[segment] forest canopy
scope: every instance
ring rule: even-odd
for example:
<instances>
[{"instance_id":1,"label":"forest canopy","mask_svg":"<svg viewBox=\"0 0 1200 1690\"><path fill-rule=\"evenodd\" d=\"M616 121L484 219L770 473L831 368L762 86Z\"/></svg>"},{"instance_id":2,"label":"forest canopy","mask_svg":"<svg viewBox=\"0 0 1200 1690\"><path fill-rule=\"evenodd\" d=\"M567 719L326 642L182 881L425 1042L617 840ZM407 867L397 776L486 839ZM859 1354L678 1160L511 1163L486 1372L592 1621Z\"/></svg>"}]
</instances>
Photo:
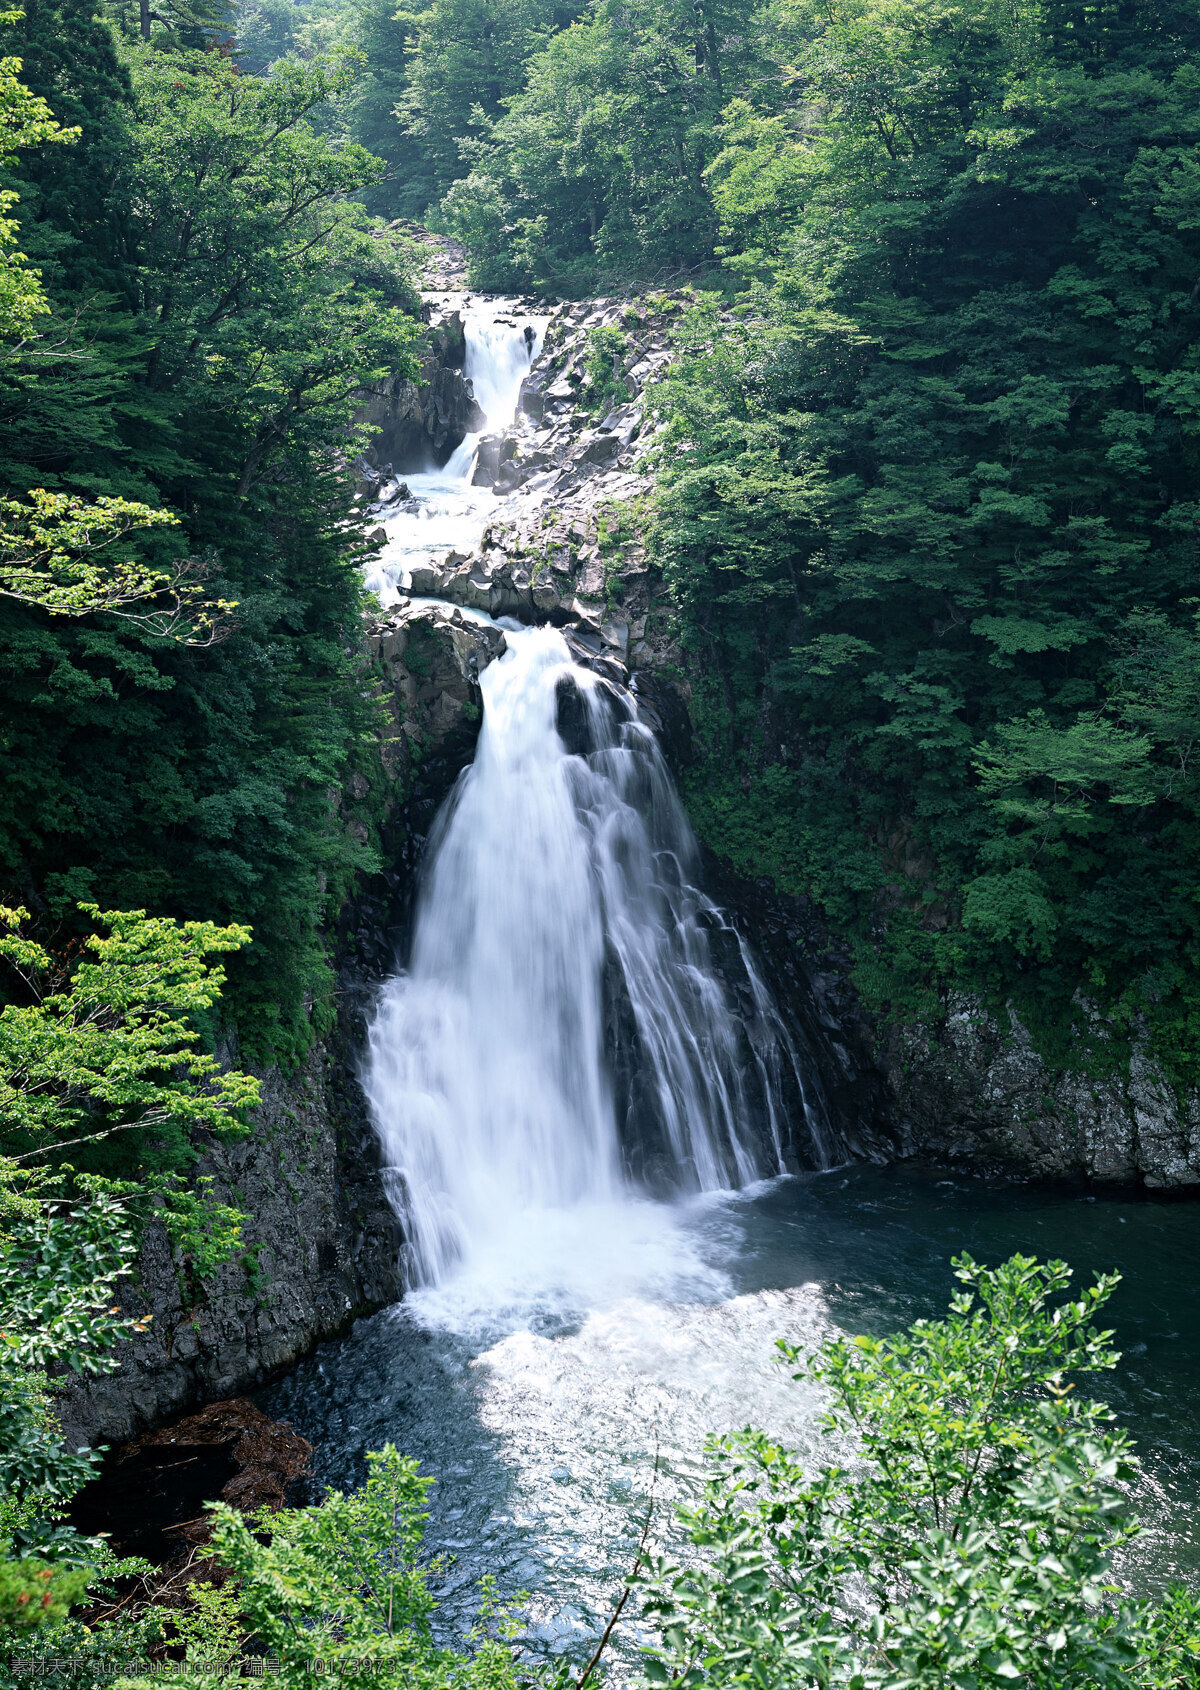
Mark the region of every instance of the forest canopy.
<instances>
[{"instance_id":1,"label":"forest canopy","mask_svg":"<svg viewBox=\"0 0 1200 1690\"><path fill-rule=\"evenodd\" d=\"M1196 47L1200 24L1194 7L950 5L891 0L801 19L775 80L725 106L710 182L738 292L709 296L691 315L663 406L668 428L659 517L660 550L695 651L708 654L701 757L689 794L709 841L744 868L816 897L857 942L860 980L875 1002L899 1015L936 1014L936 996L963 984L1017 1007L1044 1042L1064 1033L1085 1000L1102 1002L1128 1030L1147 1024L1177 1075L1196 1078L1197 616L1197 338L1200 265Z\"/></svg>"}]
</instances>

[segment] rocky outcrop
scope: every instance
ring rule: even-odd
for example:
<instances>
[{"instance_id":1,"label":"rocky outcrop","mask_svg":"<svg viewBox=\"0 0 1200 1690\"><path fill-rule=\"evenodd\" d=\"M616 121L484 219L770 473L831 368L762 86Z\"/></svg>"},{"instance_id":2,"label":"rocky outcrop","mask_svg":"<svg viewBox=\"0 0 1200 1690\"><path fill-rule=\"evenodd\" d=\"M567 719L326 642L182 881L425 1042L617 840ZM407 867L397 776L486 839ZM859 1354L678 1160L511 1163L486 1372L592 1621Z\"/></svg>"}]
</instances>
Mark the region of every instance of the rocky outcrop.
<instances>
[{"instance_id":1,"label":"rocky outcrop","mask_svg":"<svg viewBox=\"0 0 1200 1690\"><path fill-rule=\"evenodd\" d=\"M317 1342L340 1332L356 1315L395 1300L403 1291L402 1236L379 1179L376 1141L343 1048L317 1045L300 1071L286 1078L274 1069L263 1075L263 1096L249 1135L205 1143L195 1173L210 1180L213 1199L238 1207L247 1217L243 1251L206 1281L196 1281L161 1227L148 1227L133 1278L119 1289L121 1306L132 1315L153 1317L145 1334L118 1347L119 1372L97 1377L72 1376L57 1403L65 1437L72 1446L127 1439L194 1404L244 1391L300 1358Z\"/></svg>"},{"instance_id":2,"label":"rocky outcrop","mask_svg":"<svg viewBox=\"0 0 1200 1690\"><path fill-rule=\"evenodd\" d=\"M419 382L396 376L385 379L369 396L357 419L377 430L360 466L360 495L374 500L392 475L445 463L467 433L479 430L485 420L463 371L465 343L462 315L456 310L432 314L428 332L428 348L423 357Z\"/></svg>"},{"instance_id":3,"label":"rocky outcrop","mask_svg":"<svg viewBox=\"0 0 1200 1690\"><path fill-rule=\"evenodd\" d=\"M661 600L661 583L647 560L637 512L652 486L647 459L654 438L653 385L671 361L668 340L675 302L663 296L657 306L608 300L554 308L541 347L522 390L521 409L510 431L480 441L474 479L506 497L470 558L453 553L416 569L409 590L488 614L570 627L591 652L612 655L632 671L678 666L680 653L671 638L669 609ZM591 329L618 327L627 349L614 360L620 387L598 400L590 394L584 367ZM400 491L384 489L394 502Z\"/></svg>"},{"instance_id":4,"label":"rocky outcrop","mask_svg":"<svg viewBox=\"0 0 1200 1690\"><path fill-rule=\"evenodd\" d=\"M1036 1050L1026 1029L1011 1011L1003 1027L976 1002L958 996L936 1032L923 1028L892 1028L886 1041L885 1061L895 1109L915 1149L938 1158L1053 1178L1074 1177L1109 1183L1137 1182L1156 1189L1200 1184L1200 1098L1194 1092L1181 1098L1158 1064L1135 1044L1127 1064L1114 1061L1108 1073L1091 1074L1071 1068L1052 1068ZM1104 1026L1097 1016L1091 1030L1101 1052L1106 1041Z\"/></svg>"},{"instance_id":5,"label":"rocky outcrop","mask_svg":"<svg viewBox=\"0 0 1200 1690\"><path fill-rule=\"evenodd\" d=\"M410 877L437 808L461 771L472 759L482 716L479 671L504 650L504 632L488 619L453 605L404 601L368 625L367 648L378 664L383 696L391 723L382 751L383 770L389 784L386 857Z\"/></svg>"}]
</instances>

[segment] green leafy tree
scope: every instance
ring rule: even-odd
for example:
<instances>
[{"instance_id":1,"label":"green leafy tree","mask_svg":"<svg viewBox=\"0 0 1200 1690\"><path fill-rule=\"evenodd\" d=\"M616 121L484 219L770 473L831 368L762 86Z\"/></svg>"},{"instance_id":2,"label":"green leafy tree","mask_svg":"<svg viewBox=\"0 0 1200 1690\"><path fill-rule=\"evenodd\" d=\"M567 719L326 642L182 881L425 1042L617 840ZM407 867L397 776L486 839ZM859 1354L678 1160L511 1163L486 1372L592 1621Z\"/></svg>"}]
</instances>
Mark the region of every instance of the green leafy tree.
<instances>
[{"instance_id":1,"label":"green leafy tree","mask_svg":"<svg viewBox=\"0 0 1200 1690\"><path fill-rule=\"evenodd\" d=\"M480 133L473 168L447 193L440 210L448 228L466 242L479 285L525 285L581 292L604 276L646 276L692 266L711 257L717 228L706 172L714 153L713 134L728 84L753 58L750 6L623 5L597 0L577 22L556 34L529 62L525 89L507 101L504 115Z\"/></svg>"},{"instance_id":2,"label":"green leafy tree","mask_svg":"<svg viewBox=\"0 0 1200 1690\"><path fill-rule=\"evenodd\" d=\"M398 110L408 91L411 62L417 46L412 12L398 10L394 0L364 0L355 17L354 44L364 57L363 73L345 97L343 108L348 134L385 162L386 172L379 182L363 191L363 202L376 214L420 219L437 197L432 161L423 139L413 134L407 122L402 120Z\"/></svg>"},{"instance_id":3,"label":"green leafy tree","mask_svg":"<svg viewBox=\"0 0 1200 1690\"><path fill-rule=\"evenodd\" d=\"M743 870L816 898L857 947L857 980L881 1011L937 1022L949 990L971 988L1000 1013L1012 1004L1048 1052L1099 1063L1116 1053L1066 1035L1082 999L1101 1000L1116 1026L1144 1026L1179 1078L1195 1076L1197 939L1186 867L1198 838L1187 679L1198 558L1194 517L1197 218L1194 21L1188 9L1076 8L1053 29L1039 5L856 3L822 9L781 4L760 39L779 67L726 107L709 179L741 299L700 303L680 335L680 362L659 395L666 421L656 540L696 667L697 752L688 794L707 841ZM1156 680L1144 659L1152 650L1175 653Z\"/></svg>"},{"instance_id":4,"label":"green leafy tree","mask_svg":"<svg viewBox=\"0 0 1200 1690\"><path fill-rule=\"evenodd\" d=\"M478 140L487 123L499 117L506 101L521 93L529 60L543 47L555 21L555 8L544 0L437 0L428 10L396 20L409 28L414 46L405 89L398 102L396 114L409 134L419 139L429 163L431 201L436 201L464 171L462 141Z\"/></svg>"},{"instance_id":5,"label":"green leafy tree","mask_svg":"<svg viewBox=\"0 0 1200 1690\"><path fill-rule=\"evenodd\" d=\"M227 1604L231 1622L188 1640L189 1677L203 1684L219 1682L228 1672L230 1655L242 1642L232 1610L239 1609L245 1632L267 1651L276 1680L287 1687L309 1685L314 1673L335 1674L346 1685L410 1686L422 1690L460 1685L465 1690L516 1690L519 1678L506 1623L486 1599L484 1616L467 1650L436 1644L430 1623L435 1603L427 1587L428 1571L420 1557L429 1479L390 1445L368 1456L369 1477L363 1489L349 1494L332 1492L319 1507L277 1512L269 1517L270 1541L227 1505L215 1504L214 1545L222 1561L237 1577L236 1598ZM154 1679L123 1679L122 1690L144 1690ZM499 1635L488 1635L487 1627L498 1621Z\"/></svg>"},{"instance_id":6,"label":"green leafy tree","mask_svg":"<svg viewBox=\"0 0 1200 1690\"><path fill-rule=\"evenodd\" d=\"M133 1229L121 1203L103 1190L75 1203L47 1190L47 1181L27 1177L15 1184L12 1164L5 1164L0 1223L0 1632L6 1639L64 1623L70 1606L83 1598L99 1563L114 1561L98 1541L81 1539L63 1520L65 1504L94 1471L100 1452L65 1450L52 1406L47 1366L101 1374L116 1367L111 1346L137 1329L115 1301L118 1279L130 1270L136 1251Z\"/></svg>"},{"instance_id":7,"label":"green leafy tree","mask_svg":"<svg viewBox=\"0 0 1200 1690\"><path fill-rule=\"evenodd\" d=\"M20 150L76 140L78 131L61 128L46 102L20 81L23 63L17 56L0 57L0 171L10 172ZM37 319L50 311L40 285L39 272L29 267L25 254L17 250L19 226L11 214L19 201L19 194L9 187L0 191L0 337L19 337L28 334ZM0 12L0 28L11 28L24 15L17 9Z\"/></svg>"},{"instance_id":8,"label":"green leafy tree","mask_svg":"<svg viewBox=\"0 0 1200 1690\"><path fill-rule=\"evenodd\" d=\"M0 608L0 665L8 779L0 814L0 880L20 902L71 922L81 901L255 927L255 948L232 962L227 999L247 1051L296 1058L334 1016L321 926L355 875L375 863L368 830L382 801L371 694L360 650L362 531L350 515L356 410L379 375L413 371L416 332L406 250L393 234L374 228L353 199L383 168L359 147L339 145L318 127L357 74L350 58L292 66L267 81L240 75L222 55L132 46L115 86L94 17L61 7L36 19L47 103L81 102L77 183L99 185L103 214L86 220L31 167L38 247L62 255L46 272L52 312L39 334L0 362L0 453L10 489L41 490L75 516L106 498L164 513L161 530L131 534L129 551L166 577L164 597L124 608L142 621L98 609L81 621L10 600ZM188 608L238 603L236 622L217 646L188 647L204 630L170 620L175 591ZM364 768L373 791L351 826L330 800L352 766ZM71 565L129 554L114 548Z\"/></svg>"},{"instance_id":9,"label":"green leafy tree","mask_svg":"<svg viewBox=\"0 0 1200 1690\"><path fill-rule=\"evenodd\" d=\"M1052 1303L1071 1277L1065 1264L1018 1257L989 1270L963 1256L954 1265L963 1285L944 1321L920 1321L895 1338L832 1339L811 1357L781 1342L782 1359L828 1394L823 1428L837 1443L838 1459L814 1469L753 1430L714 1441L704 1501L685 1516L703 1559L685 1570L658 1565L645 1609L662 1627L663 1642L644 1656L649 1681L689 1686L784 1685L824 1690L977 1690L1000 1685L1089 1690L1105 1685L1183 1686L1193 1682L1200 1656L1200 1610L1193 1596L1174 1590L1161 1604L1123 1599L1112 1577L1111 1557L1134 1533L1125 1486L1132 1473L1129 1442L1104 1406L1076 1394L1078 1375L1116 1364L1109 1335L1092 1325L1117 1281L1104 1275L1078 1298Z\"/></svg>"},{"instance_id":10,"label":"green leafy tree","mask_svg":"<svg viewBox=\"0 0 1200 1690\"><path fill-rule=\"evenodd\" d=\"M601 411L619 394L625 396L627 392L620 384L622 360L628 356L629 341L624 331L615 325L593 328L587 332L583 372L582 396L593 411Z\"/></svg>"},{"instance_id":11,"label":"green leafy tree","mask_svg":"<svg viewBox=\"0 0 1200 1690\"><path fill-rule=\"evenodd\" d=\"M378 177L379 162L357 145L333 147L306 122L315 108L347 90L357 69L346 55L308 64L285 60L268 80L241 77L229 59L210 53L148 55L134 60L140 146L129 166L125 251L142 318L152 329L145 379L151 392L182 389L190 403L241 421L242 462L236 488L242 498L285 440L328 439L332 425L349 426L361 387L392 372L415 374L416 323L361 280L388 275L394 290L401 285L399 253L384 234L368 232L348 196Z\"/></svg>"},{"instance_id":12,"label":"green leafy tree","mask_svg":"<svg viewBox=\"0 0 1200 1690\"><path fill-rule=\"evenodd\" d=\"M129 535L151 529L180 526L173 514L123 499L104 498L91 502L34 488L27 502L0 498L0 595L42 608L52 616L76 616L104 612L132 621L149 632L191 644L209 644L224 631L235 606L225 601L205 600L199 576L204 572L191 560L184 560L168 569L150 567L121 545Z\"/></svg>"},{"instance_id":13,"label":"green leafy tree","mask_svg":"<svg viewBox=\"0 0 1200 1690\"><path fill-rule=\"evenodd\" d=\"M123 1312L120 1286L134 1268L141 1228L152 1211L201 1272L228 1258L240 1242L240 1214L211 1200L204 1184L182 1188L176 1170L194 1161L193 1131L245 1131L244 1114L258 1099L258 1082L201 1052L193 1018L213 1009L225 976L210 959L246 943L246 931L91 909L85 912L104 927L73 959L56 958L24 929L25 911L0 910L0 951L10 970L9 997L18 982L32 1002L6 1002L0 1016L0 1631L20 1634L65 1624L69 1608L117 1564L100 1542L82 1539L64 1522L65 1505L94 1472L99 1451L65 1449L53 1408L48 1370L104 1374L118 1366L113 1347L149 1324ZM118 1137L133 1179L80 1171L80 1164Z\"/></svg>"},{"instance_id":14,"label":"green leafy tree","mask_svg":"<svg viewBox=\"0 0 1200 1690\"><path fill-rule=\"evenodd\" d=\"M201 1040L192 1018L214 1007L226 976L208 957L236 950L249 941L249 929L145 917L144 912L105 912L86 904L83 913L110 930L87 938L83 955L69 968L19 929L27 911L0 909L0 952L35 998L31 1004L7 1003L0 1011L0 1124L6 1156L16 1163L37 1161L130 1132L156 1140L157 1154L184 1158L191 1130L245 1131L244 1113L259 1101L258 1081L239 1071L223 1071L215 1057L196 1049Z\"/></svg>"}]
</instances>

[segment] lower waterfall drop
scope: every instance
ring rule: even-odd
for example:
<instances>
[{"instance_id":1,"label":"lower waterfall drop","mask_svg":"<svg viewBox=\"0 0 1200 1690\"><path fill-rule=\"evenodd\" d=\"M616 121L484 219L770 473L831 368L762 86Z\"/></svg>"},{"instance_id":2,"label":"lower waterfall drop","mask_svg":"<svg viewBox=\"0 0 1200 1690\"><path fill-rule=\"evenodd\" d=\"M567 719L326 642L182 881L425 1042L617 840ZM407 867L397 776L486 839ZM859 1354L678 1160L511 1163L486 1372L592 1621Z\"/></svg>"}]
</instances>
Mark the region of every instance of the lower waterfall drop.
<instances>
[{"instance_id":1,"label":"lower waterfall drop","mask_svg":"<svg viewBox=\"0 0 1200 1690\"><path fill-rule=\"evenodd\" d=\"M778 1119L769 1102L765 1131L748 1129L745 1059L709 949L708 932L722 918L691 882L696 847L651 733L635 719L629 698L573 663L561 633L508 623L506 652L481 674L484 718L477 753L436 823L417 914L410 969L386 987L370 1031L366 1089L383 1147L391 1193L409 1234L414 1281L420 1286L461 1285L476 1301L575 1305L655 1283L665 1292L684 1268L670 1207L636 1195L628 1182L604 1043L606 970L618 974L633 1023L648 1108L661 1127L676 1188L692 1192L735 1188L782 1171ZM749 1057L755 1089L769 1100L777 1089L772 1063L796 1060L768 997L749 967L761 1035ZM563 699L575 693L586 745L571 752L558 731Z\"/></svg>"}]
</instances>

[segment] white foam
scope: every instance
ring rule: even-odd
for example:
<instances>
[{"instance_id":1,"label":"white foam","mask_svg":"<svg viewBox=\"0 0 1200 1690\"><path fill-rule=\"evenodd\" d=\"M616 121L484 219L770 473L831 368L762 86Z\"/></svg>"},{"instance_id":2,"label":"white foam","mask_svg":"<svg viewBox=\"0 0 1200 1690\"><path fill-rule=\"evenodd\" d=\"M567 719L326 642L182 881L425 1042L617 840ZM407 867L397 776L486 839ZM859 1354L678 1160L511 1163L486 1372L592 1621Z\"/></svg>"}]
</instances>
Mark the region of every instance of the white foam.
<instances>
[{"instance_id":1,"label":"white foam","mask_svg":"<svg viewBox=\"0 0 1200 1690\"><path fill-rule=\"evenodd\" d=\"M396 603L410 583L414 565L440 565L451 550L466 555L477 549L499 500L489 487L473 485L471 478L481 435L503 431L514 421L520 387L544 335L547 317L521 314L514 319L512 303L501 300L466 301L463 310L466 345L464 375L471 381L476 399L486 419L483 429L466 436L444 467L403 474L416 507L382 519L389 539L365 573L365 585L378 595L385 609Z\"/></svg>"}]
</instances>

